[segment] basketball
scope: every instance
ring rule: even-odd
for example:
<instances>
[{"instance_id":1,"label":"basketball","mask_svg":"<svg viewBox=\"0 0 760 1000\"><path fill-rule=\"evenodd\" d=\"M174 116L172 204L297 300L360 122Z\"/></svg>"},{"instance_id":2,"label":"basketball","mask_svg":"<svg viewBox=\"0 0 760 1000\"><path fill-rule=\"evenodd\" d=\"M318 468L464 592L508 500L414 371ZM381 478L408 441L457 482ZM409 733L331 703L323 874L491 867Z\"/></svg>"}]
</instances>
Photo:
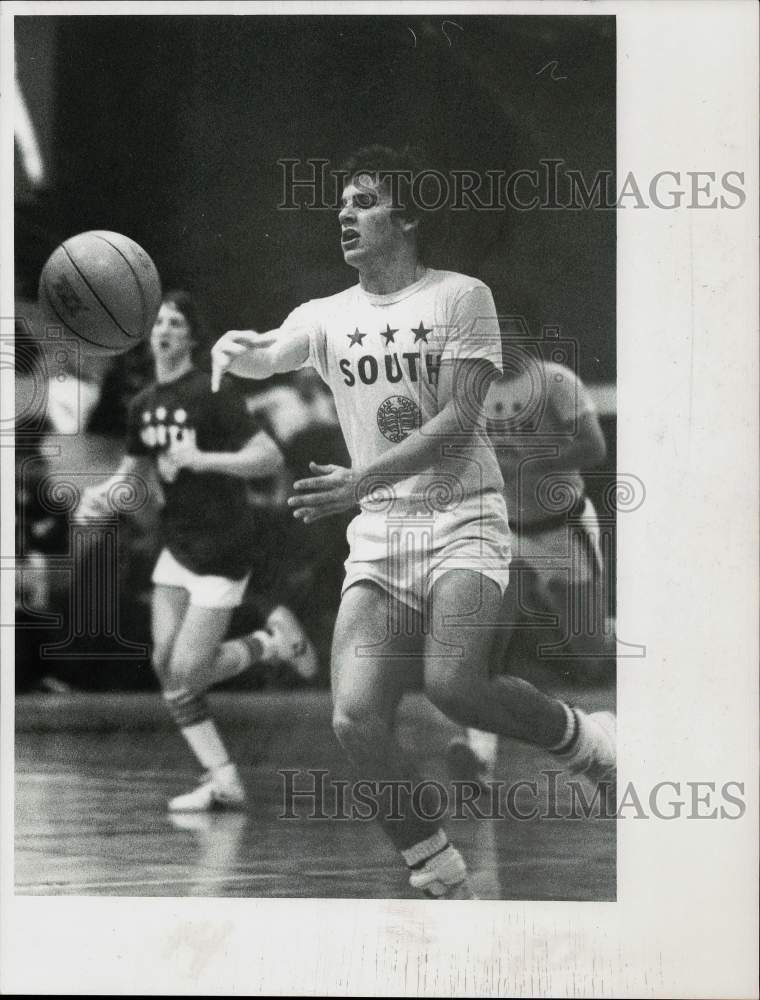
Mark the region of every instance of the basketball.
<instances>
[{"instance_id":1,"label":"basketball","mask_svg":"<svg viewBox=\"0 0 760 1000\"><path fill-rule=\"evenodd\" d=\"M89 231L69 238L56 248L43 267L39 283L39 301L47 322L62 327L81 341L86 353L120 354L136 346L150 333L161 303L161 287L158 272L150 256L135 242L122 234L106 231Z\"/></svg>"}]
</instances>

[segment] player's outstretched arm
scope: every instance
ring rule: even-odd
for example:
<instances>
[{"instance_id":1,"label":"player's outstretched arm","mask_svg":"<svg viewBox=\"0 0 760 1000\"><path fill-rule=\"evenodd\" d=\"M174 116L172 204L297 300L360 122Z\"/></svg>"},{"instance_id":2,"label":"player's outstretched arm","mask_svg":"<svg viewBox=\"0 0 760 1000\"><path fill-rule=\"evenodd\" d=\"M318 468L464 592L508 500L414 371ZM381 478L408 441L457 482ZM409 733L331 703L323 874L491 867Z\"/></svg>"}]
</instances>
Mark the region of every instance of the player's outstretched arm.
<instances>
[{"instance_id":1,"label":"player's outstretched arm","mask_svg":"<svg viewBox=\"0 0 760 1000\"><path fill-rule=\"evenodd\" d=\"M250 379L263 380L275 375L296 370L305 363L309 355L309 336L306 330L285 330L280 329L264 333L253 331L228 331L217 341L212 349L212 391L218 391L222 375L226 372Z\"/></svg>"}]
</instances>

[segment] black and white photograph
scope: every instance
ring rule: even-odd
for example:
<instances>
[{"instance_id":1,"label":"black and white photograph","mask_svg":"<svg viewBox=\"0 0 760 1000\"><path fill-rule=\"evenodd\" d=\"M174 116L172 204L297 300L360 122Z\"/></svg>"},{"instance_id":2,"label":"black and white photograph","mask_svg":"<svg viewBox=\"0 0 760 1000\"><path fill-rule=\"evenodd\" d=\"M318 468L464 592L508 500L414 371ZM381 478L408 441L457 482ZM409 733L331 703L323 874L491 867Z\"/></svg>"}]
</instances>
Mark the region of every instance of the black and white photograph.
<instances>
[{"instance_id":1,"label":"black and white photograph","mask_svg":"<svg viewBox=\"0 0 760 1000\"><path fill-rule=\"evenodd\" d=\"M8 4L3 16L4 203L15 212L3 242L3 768L3 992L101 992L454 996L754 996L757 851L757 454L757 211L757 9L739 3L267 4ZM24 928L49 942L51 961L36 966ZM684 44L674 56L668 32L682 15Z\"/></svg>"}]
</instances>

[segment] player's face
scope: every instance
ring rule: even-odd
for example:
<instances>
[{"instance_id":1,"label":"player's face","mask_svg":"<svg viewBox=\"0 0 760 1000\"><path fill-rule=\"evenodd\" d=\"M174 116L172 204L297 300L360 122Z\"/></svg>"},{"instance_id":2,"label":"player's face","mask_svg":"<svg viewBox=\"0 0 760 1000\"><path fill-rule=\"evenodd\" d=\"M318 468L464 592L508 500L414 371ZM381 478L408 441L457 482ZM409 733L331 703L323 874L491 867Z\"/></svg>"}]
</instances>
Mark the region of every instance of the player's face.
<instances>
[{"instance_id":1,"label":"player's face","mask_svg":"<svg viewBox=\"0 0 760 1000\"><path fill-rule=\"evenodd\" d=\"M153 353L155 358L170 363L175 363L191 356L193 343L190 326L183 313L170 302L164 302L161 306L152 330L150 340Z\"/></svg>"},{"instance_id":2,"label":"player's face","mask_svg":"<svg viewBox=\"0 0 760 1000\"><path fill-rule=\"evenodd\" d=\"M357 268L375 265L394 256L396 251L403 243L404 229L402 216L393 209L390 191L378 186L375 179L367 174L360 174L343 190L339 220L341 228L341 245L346 263Z\"/></svg>"}]
</instances>

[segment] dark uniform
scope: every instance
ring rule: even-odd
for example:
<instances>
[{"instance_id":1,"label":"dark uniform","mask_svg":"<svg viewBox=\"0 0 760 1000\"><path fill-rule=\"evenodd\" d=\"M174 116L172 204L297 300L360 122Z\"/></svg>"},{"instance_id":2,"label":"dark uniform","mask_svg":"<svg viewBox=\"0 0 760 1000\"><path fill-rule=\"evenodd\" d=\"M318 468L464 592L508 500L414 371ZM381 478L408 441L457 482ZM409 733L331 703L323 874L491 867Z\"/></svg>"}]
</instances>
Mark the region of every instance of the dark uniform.
<instances>
[{"instance_id":1,"label":"dark uniform","mask_svg":"<svg viewBox=\"0 0 760 1000\"><path fill-rule=\"evenodd\" d=\"M255 510L247 503L245 479L228 474L181 469L172 480L161 474L160 455L168 451L173 441L181 441L185 433L195 431L198 450L210 452L236 452L261 429L260 424L247 410L244 396L236 385L225 385L219 393L211 393L207 373L193 370L168 383L153 383L139 393L131 403L128 421L127 454L137 456L149 455L155 459L164 491L165 501L160 520L161 543L181 565L200 576L220 576L235 580L243 578L251 569L257 528Z\"/></svg>"}]
</instances>

